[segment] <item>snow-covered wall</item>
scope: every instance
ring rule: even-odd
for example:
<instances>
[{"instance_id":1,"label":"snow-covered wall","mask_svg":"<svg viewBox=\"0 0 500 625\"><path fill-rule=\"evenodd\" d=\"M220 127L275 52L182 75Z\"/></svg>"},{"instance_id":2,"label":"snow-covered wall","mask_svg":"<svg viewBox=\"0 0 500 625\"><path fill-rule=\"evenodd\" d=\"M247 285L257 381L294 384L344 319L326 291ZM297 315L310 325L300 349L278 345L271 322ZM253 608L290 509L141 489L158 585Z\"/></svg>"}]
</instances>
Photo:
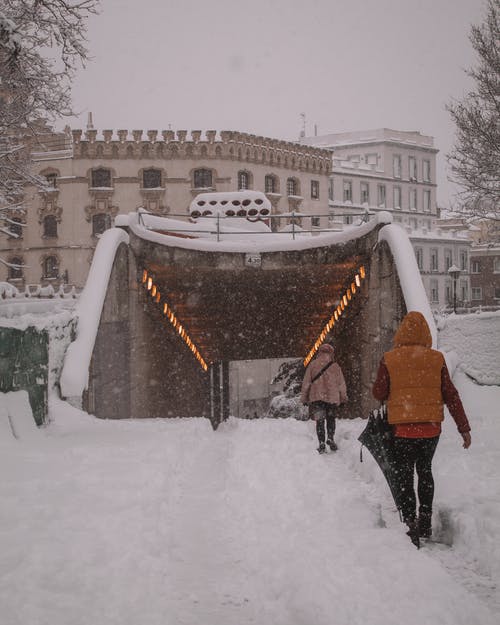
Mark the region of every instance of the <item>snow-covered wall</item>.
<instances>
[{"instance_id":1,"label":"snow-covered wall","mask_svg":"<svg viewBox=\"0 0 500 625\"><path fill-rule=\"evenodd\" d=\"M129 244L129 235L119 228L112 228L103 234L97 245L85 287L78 301L75 312L77 320L76 340L68 346L60 379L61 392L64 398L82 398L83 391L88 387L89 369L102 311L106 295L114 259L118 248L121 243Z\"/></svg>"},{"instance_id":2,"label":"snow-covered wall","mask_svg":"<svg viewBox=\"0 0 500 625\"><path fill-rule=\"evenodd\" d=\"M437 348L437 331L436 326L418 267L412 245L408 236L401 226L394 224L383 226L379 233L379 241L385 241L388 245L391 251L397 270L399 279L406 305L407 311L417 311L422 313L426 319L431 332L433 343L433 347Z\"/></svg>"}]
</instances>

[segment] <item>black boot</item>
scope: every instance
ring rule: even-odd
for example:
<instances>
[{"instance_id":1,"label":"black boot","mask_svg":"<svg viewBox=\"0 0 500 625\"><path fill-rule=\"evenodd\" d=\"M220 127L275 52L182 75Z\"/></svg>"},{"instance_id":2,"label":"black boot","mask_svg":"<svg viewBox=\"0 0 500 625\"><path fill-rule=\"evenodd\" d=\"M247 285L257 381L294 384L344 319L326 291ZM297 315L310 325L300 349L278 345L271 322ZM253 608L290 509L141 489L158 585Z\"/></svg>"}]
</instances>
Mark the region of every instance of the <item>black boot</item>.
<instances>
[{"instance_id":1,"label":"black boot","mask_svg":"<svg viewBox=\"0 0 500 625\"><path fill-rule=\"evenodd\" d=\"M432 513L420 513L418 520L418 524L419 536L422 538L430 538L432 535Z\"/></svg>"},{"instance_id":2,"label":"black boot","mask_svg":"<svg viewBox=\"0 0 500 625\"><path fill-rule=\"evenodd\" d=\"M406 521L407 527L408 525L408 530L407 534L410 538L411 541L419 550L420 546L420 538L418 522L415 520Z\"/></svg>"},{"instance_id":3,"label":"black boot","mask_svg":"<svg viewBox=\"0 0 500 625\"><path fill-rule=\"evenodd\" d=\"M333 438L334 437L330 438L326 441L328 446L329 446L331 451L335 451L338 449L337 445L333 439Z\"/></svg>"},{"instance_id":4,"label":"black boot","mask_svg":"<svg viewBox=\"0 0 500 625\"><path fill-rule=\"evenodd\" d=\"M320 442L319 446L317 450L320 454L326 453L326 449L325 444L324 442Z\"/></svg>"}]
</instances>

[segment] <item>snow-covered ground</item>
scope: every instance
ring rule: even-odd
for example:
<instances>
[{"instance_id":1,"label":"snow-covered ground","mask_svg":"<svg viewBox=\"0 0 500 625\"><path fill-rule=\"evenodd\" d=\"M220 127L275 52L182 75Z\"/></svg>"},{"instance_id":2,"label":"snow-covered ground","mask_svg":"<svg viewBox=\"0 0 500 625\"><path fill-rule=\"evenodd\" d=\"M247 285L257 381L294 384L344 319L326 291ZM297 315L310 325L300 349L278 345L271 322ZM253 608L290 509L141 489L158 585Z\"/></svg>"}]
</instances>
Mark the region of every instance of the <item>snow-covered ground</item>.
<instances>
[{"instance_id":1,"label":"snow-covered ground","mask_svg":"<svg viewBox=\"0 0 500 625\"><path fill-rule=\"evenodd\" d=\"M499 387L478 387L459 372L457 381L472 422L474 444L465 452L450 417L438 448L435 523L437 535L445 544L429 544L417 552L405 535L384 482L367 451L360 465L357 437L364 424L358 420L338 423L339 452L319 457L315 450L314 424L291 419L229 420L214 433L207 419L104 421L95 419L52 397L50 425L18 440L4 435L0 439L0 517L0 588L1 622L10 625L164 625L169 624L240 625L249 623L276 625L423 625L496 624L500 603L500 481L497 468L500 448Z\"/></svg>"}]
</instances>

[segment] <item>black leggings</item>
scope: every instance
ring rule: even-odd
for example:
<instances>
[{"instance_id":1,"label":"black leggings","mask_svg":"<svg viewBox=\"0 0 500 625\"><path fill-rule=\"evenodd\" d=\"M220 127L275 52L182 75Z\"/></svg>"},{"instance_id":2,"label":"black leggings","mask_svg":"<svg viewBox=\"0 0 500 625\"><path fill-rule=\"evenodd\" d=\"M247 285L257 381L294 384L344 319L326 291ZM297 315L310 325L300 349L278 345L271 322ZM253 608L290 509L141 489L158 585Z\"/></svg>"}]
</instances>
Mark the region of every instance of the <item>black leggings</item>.
<instances>
[{"instance_id":1,"label":"black leggings","mask_svg":"<svg viewBox=\"0 0 500 625\"><path fill-rule=\"evenodd\" d=\"M332 413L326 416L326 419L317 420L316 423L316 430L319 443L325 442L325 420L327 425L327 440L333 440L335 432L335 425L336 427L335 417Z\"/></svg>"},{"instance_id":2,"label":"black leggings","mask_svg":"<svg viewBox=\"0 0 500 625\"><path fill-rule=\"evenodd\" d=\"M413 521L416 516L416 498L414 486L414 472L416 468L418 483L417 489L419 502L419 515L431 515L434 492L434 481L432 473L432 461L440 436L430 438L409 438L395 437L394 442L394 448L398 477L398 482L401 493L401 503L403 519L406 522Z\"/></svg>"}]
</instances>

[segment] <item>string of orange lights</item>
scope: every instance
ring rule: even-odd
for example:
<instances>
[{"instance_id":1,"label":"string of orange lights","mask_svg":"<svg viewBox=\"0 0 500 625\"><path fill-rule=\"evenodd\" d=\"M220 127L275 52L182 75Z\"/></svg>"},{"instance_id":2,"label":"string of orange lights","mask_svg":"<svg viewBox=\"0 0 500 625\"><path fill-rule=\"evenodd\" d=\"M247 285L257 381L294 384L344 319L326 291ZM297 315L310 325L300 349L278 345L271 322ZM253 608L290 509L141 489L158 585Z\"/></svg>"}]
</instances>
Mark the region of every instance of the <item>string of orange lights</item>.
<instances>
[{"instance_id":1,"label":"string of orange lights","mask_svg":"<svg viewBox=\"0 0 500 625\"><path fill-rule=\"evenodd\" d=\"M355 276L354 279L341 298L339 303L330 318L325 325L313 346L304 360L304 366L307 366L336 323L340 318L346 308L361 285L361 280L365 279L366 275L364 266L361 266Z\"/></svg>"},{"instance_id":2,"label":"string of orange lights","mask_svg":"<svg viewBox=\"0 0 500 625\"><path fill-rule=\"evenodd\" d=\"M203 358L201 354L170 306L161 295L158 287L154 282L153 276L144 268L141 281L144 287L149 293L154 302L162 307L162 312L163 314L171 324L178 334L188 347L196 358L204 371L208 371L208 366Z\"/></svg>"}]
</instances>

